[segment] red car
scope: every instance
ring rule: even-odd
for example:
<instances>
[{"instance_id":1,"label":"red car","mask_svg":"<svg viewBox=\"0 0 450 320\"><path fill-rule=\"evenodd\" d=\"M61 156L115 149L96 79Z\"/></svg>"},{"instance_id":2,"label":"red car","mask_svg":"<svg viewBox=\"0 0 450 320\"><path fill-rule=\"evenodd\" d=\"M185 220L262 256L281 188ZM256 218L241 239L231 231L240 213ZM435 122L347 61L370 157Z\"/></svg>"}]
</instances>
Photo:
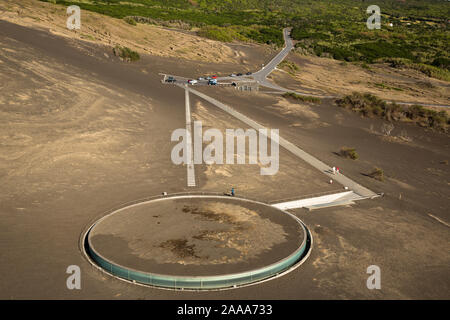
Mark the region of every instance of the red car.
<instances>
[{"instance_id":1,"label":"red car","mask_svg":"<svg viewBox=\"0 0 450 320\"><path fill-rule=\"evenodd\" d=\"M212 79L216 79L217 77L218 76L214 75L213 74Z\"/></svg>"}]
</instances>

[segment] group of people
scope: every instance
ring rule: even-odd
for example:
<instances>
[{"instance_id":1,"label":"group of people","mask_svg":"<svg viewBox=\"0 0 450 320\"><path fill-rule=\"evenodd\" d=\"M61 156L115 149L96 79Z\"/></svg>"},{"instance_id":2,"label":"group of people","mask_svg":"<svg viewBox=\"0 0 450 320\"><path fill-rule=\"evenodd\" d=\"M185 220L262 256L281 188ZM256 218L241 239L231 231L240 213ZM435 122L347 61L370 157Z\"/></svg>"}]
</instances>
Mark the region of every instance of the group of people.
<instances>
[{"instance_id":1,"label":"group of people","mask_svg":"<svg viewBox=\"0 0 450 320\"><path fill-rule=\"evenodd\" d=\"M334 176L337 172L339 175L340 171L340 168L338 167L333 167L332 170ZM329 182L331 185L333 182L333 181L331 178Z\"/></svg>"}]
</instances>

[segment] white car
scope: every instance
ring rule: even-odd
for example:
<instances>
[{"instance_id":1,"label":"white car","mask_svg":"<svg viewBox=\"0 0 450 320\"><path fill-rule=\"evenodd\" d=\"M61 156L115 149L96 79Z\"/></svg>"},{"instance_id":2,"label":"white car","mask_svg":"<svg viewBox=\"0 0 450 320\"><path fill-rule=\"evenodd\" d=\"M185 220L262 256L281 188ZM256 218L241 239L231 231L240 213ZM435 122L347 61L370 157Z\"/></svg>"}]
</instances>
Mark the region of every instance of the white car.
<instances>
[{"instance_id":1,"label":"white car","mask_svg":"<svg viewBox=\"0 0 450 320\"><path fill-rule=\"evenodd\" d=\"M194 79L195 80L188 80L188 83L192 85L196 84L197 82L198 84L198 81Z\"/></svg>"}]
</instances>

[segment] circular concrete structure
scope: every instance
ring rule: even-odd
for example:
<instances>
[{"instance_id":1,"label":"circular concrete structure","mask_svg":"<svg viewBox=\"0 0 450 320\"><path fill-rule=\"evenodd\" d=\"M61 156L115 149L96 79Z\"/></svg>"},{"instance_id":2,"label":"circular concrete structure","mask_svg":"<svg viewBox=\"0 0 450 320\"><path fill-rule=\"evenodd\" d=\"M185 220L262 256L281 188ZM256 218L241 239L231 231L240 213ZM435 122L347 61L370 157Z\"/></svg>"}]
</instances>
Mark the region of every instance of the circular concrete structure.
<instances>
[{"instance_id":1,"label":"circular concrete structure","mask_svg":"<svg viewBox=\"0 0 450 320\"><path fill-rule=\"evenodd\" d=\"M240 286L261 281L288 271L298 265L308 252L310 245L310 235L301 221L294 216L264 203L235 197L198 195L168 196L142 202L121 208L105 216L93 224L86 233L84 239L85 251L92 260L106 272L123 279L148 285L176 289L219 289Z\"/></svg>"}]
</instances>

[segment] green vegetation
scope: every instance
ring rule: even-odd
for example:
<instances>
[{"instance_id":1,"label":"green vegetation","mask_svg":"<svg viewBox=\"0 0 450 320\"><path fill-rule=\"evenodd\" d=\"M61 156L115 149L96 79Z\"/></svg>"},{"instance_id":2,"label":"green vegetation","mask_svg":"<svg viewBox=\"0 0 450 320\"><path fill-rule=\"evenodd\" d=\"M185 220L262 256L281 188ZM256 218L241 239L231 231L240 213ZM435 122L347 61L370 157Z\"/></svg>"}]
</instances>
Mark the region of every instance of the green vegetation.
<instances>
[{"instance_id":1,"label":"green vegetation","mask_svg":"<svg viewBox=\"0 0 450 320\"><path fill-rule=\"evenodd\" d=\"M137 23L150 24L167 27L169 28L173 28L185 30L189 30L193 27L190 24L181 20L169 20L155 19L147 17L139 16L128 16L123 19L131 19L135 22ZM132 24L134 23L130 21L131 25Z\"/></svg>"},{"instance_id":2,"label":"green vegetation","mask_svg":"<svg viewBox=\"0 0 450 320\"><path fill-rule=\"evenodd\" d=\"M131 17L128 16L123 18L125 22L129 23L128 24L136 26L137 24L135 19Z\"/></svg>"},{"instance_id":3,"label":"green vegetation","mask_svg":"<svg viewBox=\"0 0 450 320\"><path fill-rule=\"evenodd\" d=\"M357 112L364 116L371 117L378 117L385 120L390 121L412 122L423 127L435 129L446 132L450 123L450 118L446 111L437 111L417 105L407 106L401 106L394 103L388 103L371 94L354 93L337 100L336 99L336 104L341 107Z\"/></svg>"},{"instance_id":4,"label":"green vegetation","mask_svg":"<svg viewBox=\"0 0 450 320\"><path fill-rule=\"evenodd\" d=\"M269 28L261 26L254 25L250 26L224 26L224 27L212 25L213 26L204 26L198 31L198 35L211 39L226 42L230 42L234 40L245 41L254 41L262 43L273 44L280 46L285 42L282 39L282 29L277 29Z\"/></svg>"},{"instance_id":5,"label":"green vegetation","mask_svg":"<svg viewBox=\"0 0 450 320\"><path fill-rule=\"evenodd\" d=\"M237 38L240 35L234 31L230 30L227 30L227 28L215 26L205 26L197 33L201 36L209 39L221 41L226 42L230 42ZM228 32L231 31L233 32Z\"/></svg>"},{"instance_id":6,"label":"green vegetation","mask_svg":"<svg viewBox=\"0 0 450 320\"><path fill-rule=\"evenodd\" d=\"M445 59L443 58L433 60L433 63L442 67L439 67L432 65L421 63L414 63L407 59L395 58L385 59L382 61L390 63L391 67L396 68L408 68L416 70L421 72L425 74L430 77L432 77L446 81L450 81L450 71L446 65L440 63L445 63Z\"/></svg>"},{"instance_id":7,"label":"green vegetation","mask_svg":"<svg viewBox=\"0 0 450 320\"><path fill-rule=\"evenodd\" d=\"M304 102L317 103L317 104L321 103L321 99L316 97L310 96L299 95L293 92L287 92L282 95L282 96L286 98L290 98L296 100Z\"/></svg>"},{"instance_id":8,"label":"green vegetation","mask_svg":"<svg viewBox=\"0 0 450 320\"><path fill-rule=\"evenodd\" d=\"M352 159L353 160L357 160L359 157L358 153L357 153L355 148L347 147L343 146L345 147L341 147L339 154L343 157Z\"/></svg>"},{"instance_id":9,"label":"green vegetation","mask_svg":"<svg viewBox=\"0 0 450 320\"><path fill-rule=\"evenodd\" d=\"M450 59L448 45L450 38L448 19L450 15L450 7L447 1L431 0L410 0L406 1L378 0L376 4L381 8L381 30L368 30L366 26L368 1L358 0L188 0L50 0L65 6L75 4L85 9L121 19L129 16L146 18L151 23L173 26L182 25L184 29L198 30L200 35L222 41L238 40L272 44L278 46L283 46L282 28L292 26L292 36L297 42L297 51L347 61L360 61L368 64L382 62L386 59L402 59L404 66L414 68L428 75L449 81L449 69Z\"/></svg>"},{"instance_id":10,"label":"green vegetation","mask_svg":"<svg viewBox=\"0 0 450 320\"><path fill-rule=\"evenodd\" d=\"M375 167L371 172L366 175L368 176L375 179L380 181L384 181L384 171L381 169L377 167Z\"/></svg>"},{"instance_id":11,"label":"green vegetation","mask_svg":"<svg viewBox=\"0 0 450 320\"><path fill-rule=\"evenodd\" d=\"M282 34L282 28L285 24L286 14L278 10L267 11L272 7L269 0L235 0L231 1L213 0L130 0L126 1L114 0L93 1L79 0L56 0L56 3L67 6L72 5L77 5L82 9L96 12L120 19L127 17L135 17L148 18L150 23L162 25L178 21L189 27L183 29L199 29L200 34L209 38L224 41L240 40L271 44L278 46L283 46L284 42ZM231 32L231 36L226 34ZM136 19L137 22L142 22Z\"/></svg>"},{"instance_id":12,"label":"green vegetation","mask_svg":"<svg viewBox=\"0 0 450 320\"><path fill-rule=\"evenodd\" d=\"M324 1L316 1L316 5L310 6L305 10L305 14L294 18L292 36L299 41L296 45L301 52L332 57L339 60L350 61L362 61L368 63L382 62L387 59L400 59L404 62L403 66L413 68L433 77L449 81L449 54L448 45L450 38L447 19L450 12L450 6L444 1L380 1L376 3L381 9L382 15L381 19L382 27L378 30L367 30L366 23L368 15L365 11L369 3L343 0L334 2Z\"/></svg>"},{"instance_id":13,"label":"green vegetation","mask_svg":"<svg viewBox=\"0 0 450 320\"><path fill-rule=\"evenodd\" d=\"M382 89L392 90L399 91L403 91L403 89L395 87L390 86L384 83L374 83L375 86Z\"/></svg>"},{"instance_id":14,"label":"green vegetation","mask_svg":"<svg viewBox=\"0 0 450 320\"><path fill-rule=\"evenodd\" d=\"M127 47L123 47L116 45L116 46L113 51L115 55L120 57L126 61L128 62L132 61L136 61L140 59L140 55L135 51L134 51Z\"/></svg>"},{"instance_id":15,"label":"green vegetation","mask_svg":"<svg viewBox=\"0 0 450 320\"><path fill-rule=\"evenodd\" d=\"M96 40L95 37L89 34L87 34L81 33L81 37L85 39L88 39L94 41Z\"/></svg>"},{"instance_id":16,"label":"green vegetation","mask_svg":"<svg viewBox=\"0 0 450 320\"><path fill-rule=\"evenodd\" d=\"M298 65L295 63L291 61L285 60L283 60L277 67L281 69L286 70L289 74L294 75L300 69Z\"/></svg>"},{"instance_id":17,"label":"green vegetation","mask_svg":"<svg viewBox=\"0 0 450 320\"><path fill-rule=\"evenodd\" d=\"M419 105L413 105L406 109L405 114L407 118L417 123L422 126L440 129L446 131L449 124L450 124L450 120L446 111L441 111L439 112L434 110L425 108Z\"/></svg>"},{"instance_id":18,"label":"green vegetation","mask_svg":"<svg viewBox=\"0 0 450 320\"><path fill-rule=\"evenodd\" d=\"M371 69L369 65L367 63L363 62L361 65L361 67L367 70L371 71Z\"/></svg>"}]
</instances>

